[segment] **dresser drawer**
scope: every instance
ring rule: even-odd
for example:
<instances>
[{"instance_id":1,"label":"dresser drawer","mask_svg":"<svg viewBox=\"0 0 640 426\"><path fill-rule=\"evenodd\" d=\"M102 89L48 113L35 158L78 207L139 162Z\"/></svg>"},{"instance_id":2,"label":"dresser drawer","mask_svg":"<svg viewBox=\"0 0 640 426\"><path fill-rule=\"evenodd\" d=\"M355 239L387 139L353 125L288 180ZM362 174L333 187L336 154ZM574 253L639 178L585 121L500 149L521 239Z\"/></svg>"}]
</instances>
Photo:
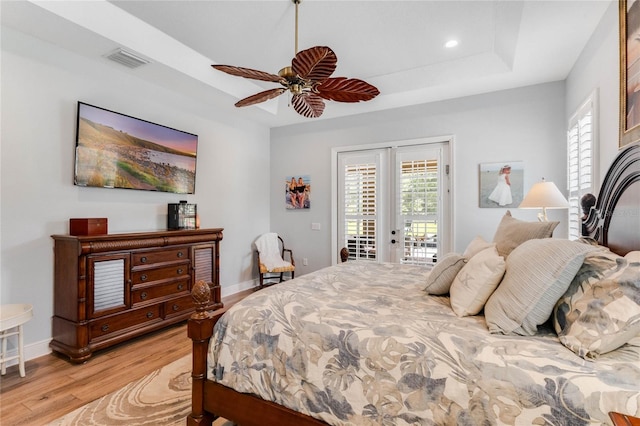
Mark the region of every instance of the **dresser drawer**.
<instances>
[{"instance_id":1,"label":"dresser drawer","mask_svg":"<svg viewBox=\"0 0 640 426\"><path fill-rule=\"evenodd\" d=\"M164 284L159 284L148 286L142 286L132 289L131 293L132 305L149 302L155 299L172 296L189 295L189 287L188 280L180 280Z\"/></svg>"},{"instance_id":2,"label":"dresser drawer","mask_svg":"<svg viewBox=\"0 0 640 426\"><path fill-rule=\"evenodd\" d=\"M181 314L187 311L196 309L195 308L194 300L190 294L186 296L164 302L164 317L166 318Z\"/></svg>"},{"instance_id":3,"label":"dresser drawer","mask_svg":"<svg viewBox=\"0 0 640 426\"><path fill-rule=\"evenodd\" d=\"M91 323L90 328L90 338L93 339L123 330L130 327L153 321L161 321L160 312L160 305L155 305L144 308L133 310L120 314L102 318Z\"/></svg>"},{"instance_id":4,"label":"dresser drawer","mask_svg":"<svg viewBox=\"0 0 640 426\"><path fill-rule=\"evenodd\" d=\"M189 259L189 251L188 247L176 247L178 248L140 252L132 253L132 267L155 264L157 263L170 262Z\"/></svg>"},{"instance_id":5,"label":"dresser drawer","mask_svg":"<svg viewBox=\"0 0 640 426\"><path fill-rule=\"evenodd\" d=\"M132 272L132 282L134 286L138 284L144 284L159 280L189 276L190 265L188 262L164 267L136 270Z\"/></svg>"}]
</instances>

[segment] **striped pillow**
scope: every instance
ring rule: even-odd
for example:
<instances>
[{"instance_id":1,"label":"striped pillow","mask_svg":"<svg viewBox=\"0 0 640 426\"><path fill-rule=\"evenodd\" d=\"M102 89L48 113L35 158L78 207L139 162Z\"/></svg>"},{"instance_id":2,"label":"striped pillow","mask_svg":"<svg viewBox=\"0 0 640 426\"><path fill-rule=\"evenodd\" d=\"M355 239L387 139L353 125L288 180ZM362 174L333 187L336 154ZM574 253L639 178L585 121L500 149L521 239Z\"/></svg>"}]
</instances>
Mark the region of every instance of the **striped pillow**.
<instances>
[{"instance_id":1,"label":"striped pillow","mask_svg":"<svg viewBox=\"0 0 640 426\"><path fill-rule=\"evenodd\" d=\"M558 299L563 295L582 264L586 254L599 248L569 240L545 238L526 241L513 250L506 261L506 272L502 281L485 305L485 317L490 333L533 335L537 332L537 326L543 324L549 318Z\"/></svg>"},{"instance_id":2,"label":"striped pillow","mask_svg":"<svg viewBox=\"0 0 640 426\"><path fill-rule=\"evenodd\" d=\"M442 259L438 261L429 274L427 278L427 284L424 290L429 294L436 295L443 295L447 294L454 279L458 273L466 263L467 259L462 255L455 253L450 253L445 255Z\"/></svg>"}]
</instances>

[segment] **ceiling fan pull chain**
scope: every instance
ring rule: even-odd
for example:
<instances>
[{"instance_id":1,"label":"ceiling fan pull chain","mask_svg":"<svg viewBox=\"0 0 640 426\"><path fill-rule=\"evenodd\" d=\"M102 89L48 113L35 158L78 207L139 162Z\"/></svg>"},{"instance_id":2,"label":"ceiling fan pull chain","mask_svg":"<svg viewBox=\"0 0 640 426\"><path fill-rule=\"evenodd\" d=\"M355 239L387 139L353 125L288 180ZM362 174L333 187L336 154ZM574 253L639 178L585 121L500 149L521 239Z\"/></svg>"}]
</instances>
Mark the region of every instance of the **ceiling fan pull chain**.
<instances>
[{"instance_id":1,"label":"ceiling fan pull chain","mask_svg":"<svg viewBox=\"0 0 640 426\"><path fill-rule=\"evenodd\" d=\"M298 6L301 0L291 0L294 2L295 6L295 49L294 56L297 55L298 51Z\"/></svg>"}]
</instances>

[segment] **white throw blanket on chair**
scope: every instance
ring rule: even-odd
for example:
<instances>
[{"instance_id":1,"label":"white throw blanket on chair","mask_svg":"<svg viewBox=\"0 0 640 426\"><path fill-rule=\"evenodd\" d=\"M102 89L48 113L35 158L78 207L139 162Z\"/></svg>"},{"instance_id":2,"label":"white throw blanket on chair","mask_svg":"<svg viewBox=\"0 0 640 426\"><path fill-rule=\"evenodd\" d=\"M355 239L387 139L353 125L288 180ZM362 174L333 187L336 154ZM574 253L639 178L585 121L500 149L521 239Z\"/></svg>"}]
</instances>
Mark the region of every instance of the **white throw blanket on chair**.
<instances>
[{"instance_id":1,"label":"white throw blanket on chair","mask_svg":"<svg viewBox=\"0 0 640 426\"><path fill-rule=\"evenodd\" d=\"M292 264L282 259L278 239L278 235L275 233L267 233L260 236L255 242L256 247L260 255L260 262L266 266L269 271L271 271L276 268L287 267Z\"/></svg>"}]
</instances>

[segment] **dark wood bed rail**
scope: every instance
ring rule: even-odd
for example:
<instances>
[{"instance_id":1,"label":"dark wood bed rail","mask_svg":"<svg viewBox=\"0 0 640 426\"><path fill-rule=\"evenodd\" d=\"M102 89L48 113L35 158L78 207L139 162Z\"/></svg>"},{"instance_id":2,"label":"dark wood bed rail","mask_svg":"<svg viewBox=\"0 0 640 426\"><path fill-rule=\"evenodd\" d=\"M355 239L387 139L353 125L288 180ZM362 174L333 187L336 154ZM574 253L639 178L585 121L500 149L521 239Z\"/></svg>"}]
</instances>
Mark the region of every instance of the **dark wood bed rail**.
<instances>
[{"instance_id":1,"label":"dark wood bed rail","mask_svg":"<svg viewBox=\"0 0 640 426\"><path fill-rule=\"evenodd\" d=\"M211 414L206 412L204 408L205 396L204 389L207 378L207 357L210 338L212 337L215 324L228 308L224 308L211 312L207 312L206 307L210 303L211 295L209 287L206 282L201 280L196 283L192 290L192 294L196 307L196 312L192 314L188 321L188 336L192 341L192 411L187 420L187 425L191 426L202 425L211 425L215 418Z\"/></svg>"}]
</instances>

